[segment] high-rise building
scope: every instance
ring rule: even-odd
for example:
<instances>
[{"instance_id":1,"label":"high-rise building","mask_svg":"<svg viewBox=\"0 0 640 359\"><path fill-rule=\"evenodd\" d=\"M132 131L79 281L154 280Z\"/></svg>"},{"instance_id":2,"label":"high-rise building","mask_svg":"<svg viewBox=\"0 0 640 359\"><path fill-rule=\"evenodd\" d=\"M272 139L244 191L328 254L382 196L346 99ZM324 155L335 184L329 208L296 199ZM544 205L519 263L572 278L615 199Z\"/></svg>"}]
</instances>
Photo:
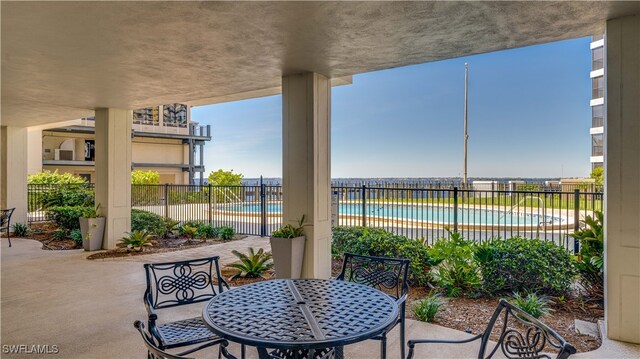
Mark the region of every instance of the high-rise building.
<instances>
[{"instance_id":1,"label":"high-rise building","mask_svg":"<svg viewBox=\"0 0 640 359\"><path fill-rule=\"evenodd\" d=\"M593 169L604 166L604 156L603 152L604 146L604 125L605 103L605 70L604 66L605 38L603 34L598 36L593 36L590 46L592 59L592 68L590 73L590 77L592 81L592 93L590 103L592 114L592 124L590 129L590 133L592 141L590 162Z\"/></svg>"},{"instance_id":2,"label":"high-rise building","mask_svg":"<svg viewBox=\"0 0 640 359\"><path fill-rule=\"evenodd\" d=\"M211 139L210 125L202 126L190 119L190 106L182 104L170 104L134 110L132 114L132 169L141 170L151 170L159 173L161 184L202 184L204 177L204 144ZM29 174L43 170L58 171L64 173L72 173L83 177L93 183L95 175L95 119L90 118L68 121L43 128L30 128Z\"/></svg>"}]
</instances>

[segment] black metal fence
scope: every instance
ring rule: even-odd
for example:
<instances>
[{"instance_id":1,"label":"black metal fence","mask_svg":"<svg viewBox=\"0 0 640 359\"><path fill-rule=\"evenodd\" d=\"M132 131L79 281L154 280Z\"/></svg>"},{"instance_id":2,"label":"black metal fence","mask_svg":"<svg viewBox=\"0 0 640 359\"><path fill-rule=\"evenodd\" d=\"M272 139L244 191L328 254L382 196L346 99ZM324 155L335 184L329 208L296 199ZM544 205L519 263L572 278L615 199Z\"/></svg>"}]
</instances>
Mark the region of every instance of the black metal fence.
<instances>
[{"instance_id":1,"label":"black metal fence","mask_svg":"<svg viewBox=\"0 0 640 359\"><path fill-rule=\"evenodd\" d=\"M428 244L447 236L447 230L461 232L465 238L480 242L493 238L518 236L551 240L570 249L574 249L574 240L568 235L579 227L580 220L595 210L603 210L603 192L584 192L578 188L572 191L549 191L491 189L487 190L450 188L441 189L362 185L358 186L332 186L332 197L333 225L376 227L413 238L419 238ZM282 186L262 184L256 185L228 186L194 185L132 185L132 208L152 212L164 217L180 221L201 221L217 226L233 226L238 233L266 236L282 224ZM42 202L46 192L59 187L40 185L29 185L29 222L45 220Z\"/></svg>"}]
</instances>

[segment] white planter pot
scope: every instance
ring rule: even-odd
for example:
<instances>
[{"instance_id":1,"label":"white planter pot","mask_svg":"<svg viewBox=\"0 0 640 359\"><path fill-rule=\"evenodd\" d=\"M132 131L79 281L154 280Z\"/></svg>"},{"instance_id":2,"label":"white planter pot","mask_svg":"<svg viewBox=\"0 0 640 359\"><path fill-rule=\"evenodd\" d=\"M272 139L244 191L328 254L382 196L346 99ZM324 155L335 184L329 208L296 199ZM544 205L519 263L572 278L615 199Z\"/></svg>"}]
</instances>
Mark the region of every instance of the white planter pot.
<instances>
[{"instance_id":1,"label":"white planter pot","mask_svg":"<svg viewBox=\"0 0 640 359\"><path fill-rule=\"evenodd\" d=\"M83 242L83 247L85 251L94 251L102 249L103 236L105 223L105 217L99 217L97 218L79 218L81 231Z\"/></svg>"},{"instance_id":2,"label":"white planter pot","mask_svg":"<svg viewBox=\"0 0 640 359\"><path fill-rule=\"evenodd\" d=\"M301 277L303 257L304 256L305 240L305 236L291 238L278 238L270 237L270 241L276 278L281 279L297 279Z\"/></svg>"}]
</instances>

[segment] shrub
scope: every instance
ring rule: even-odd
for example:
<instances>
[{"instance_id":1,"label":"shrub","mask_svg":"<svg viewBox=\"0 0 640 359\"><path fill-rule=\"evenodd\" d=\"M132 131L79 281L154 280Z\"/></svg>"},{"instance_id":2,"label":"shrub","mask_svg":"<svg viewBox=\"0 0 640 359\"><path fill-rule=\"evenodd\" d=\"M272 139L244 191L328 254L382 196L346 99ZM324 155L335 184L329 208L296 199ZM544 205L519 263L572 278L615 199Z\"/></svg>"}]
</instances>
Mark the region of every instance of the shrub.
<instances>
[{"instance_id":1,"label":"shrub","mask_svg":"<svg viewBox=\"0 0 640 359\"><path fill-rule=\"evenodd\" d=\"M561 295L568 292L575 276L575 272L570 253L565 249L550 242L537 239L529 239L518 237L514 237L506 240L498 239L487 242L479 246L474 255L480 266L483 278L484 289L491 294L510 292L521 292L528 291L552 295Z\"/></svg>"},{"instance_id":2,"label":"shrub","mask_svg":"<svg viewBox=\"0 0 640 359\"><path fill-rule=\"evenodd\" d=\"M465 240L460 233L455 233L449 232L449 239L442 238L437 241L429 251L429 253L434 262L438 263L433 271L435 279L438 285L444 289L447 296L456 297L463 293L467 293L474 294L480 288L481 282L481 277L478 266L474 258L475 242Z\"/></svg>"},{"instance_id":3,"label":"shrub","mask_svg":"<svg viewBox=\"0 0 640 359\"><path fill-rule=\"evenodd\" d=\"M189 224L185 224L179 227L179 233L189 239L193 239L195 235L198 231L198 227L195 227Z\"/></svg>"},{"instance_id":4,"label":"shrub","mask_svg":"<svg viewBox=\"0 0 640 359\"><path fill-rule=\"evenodd\" d=\"M380 229L372 228L355 227L351 228L337 227L333 228L332 251L333 257L339 257L345 252L350 252L355 254L364 255L398 258L405 258L411 261L409 269L409 280L411 284L426 285L431 278L430 268L434 263L430 257L428 252L428 248L423 244L421 240L415 240Z\"/></svg>"},{"instance_id":5,"label":"shrub","mask_svg":"<svg viewBox=\"0 0 640 359\"><path fill-rule=\"evenodd\" d=\"M149 233L153 234L159 237L164 238L167 233L167 223L163 217L154 213L142 210L132 209L131 218L131 231L145 231Z\"/></svg>"},{"instance_id":6,"label":"shrub","mask_svg":"<svg viewBox=\"0 0 640 359\"><path fill-rule=\"evenodd\" d=\"M594 216L586 216L582 222L583 227L570 236L580 242L580 251L576 259L575 264L579 274L579 281L587 296L591 299L602 302L604 299L604 273L603 252L604 246L603 237L604 233L603 224L603 212L594 211Z\"/></svg>"},{"instance_id":7,"label":"shrub","mask_svg":"<svg viewBox=\"0 0 640 359\"><path fill-rule=\"evenodd\" d=\"M202 224L204 225L199 226L195 234L196 237L206 239L218 237L219 233L219 227L214 227L210 225L206 224Z\"/></svg>"},{"instance_id":8,"label":"shrub","mask_svg":"<svg viewBox=\"0 0 640 359\"><path fill-rule=\"evenodd\" d=\"M230 278L234 279L238 277L249 278L254 278L263 277L264 273L273 267L273 263L270 261L272 257L270 252L265 252L262 248L255 252L253 248L248 249L248 254L244 254L232 249L233 254L241 260L235 263L229 264L228 266L239 270L239 271Z\"/></svg>"},{"instance_id":9,"label":"shrub","mask_svg":"<svg viewBox=\"0 0 640 359\"><path fill-rule=\"evenodd\" d=\"M28 184L84 184L88 182L85 179L79 176L69 173L64 173L60 174L57 169L53 172L47 170L34 174L28 175Z\"/></svg>"},{"instance_id":10,"label":"shrub","mask_svg":"<svg viewBox=\"0 0 640 359\"><path fill-rule=\"evenodd\" d=\"M82 238L82 234L80 230L72 230L69 234L69 238L70 238L76 242L76 243L81 244L83 240Z\"/></svg>"},{"instance_id":11,"label":"shrub","mask_svg":"<svg viewBox=\"0 0 640 359\"><path fill-rule=\"evenodd\" d=\"M86 212L93 209L93 207L76 206L55 206L47 209L46 214L47 219L52 221L58 225L65 232L80 228L79 219L81 217L83 217Z\"/></svg>"},{"instance_id":12,"label":"shrub","mask_svg":"<svg viewBox=\"0 0 640 359\"><path fill-rule=\"evenodd\" d=\"M414 302L412 308L414 313L419 320L425 322L432 322L436 315L439 309L444 303L438 296L434 294L430 294L429 296L421 300Z\"/></svg>"},{"instance_id":13,"label":"shrub","mask_svg":"<svg viewBox=\"0 0 640 359\"><path fill-rule=\"evenodd\" d=\"M28 236L29 232L29 227L26 225L22 223L15 223L12 227L13 235L17 237L24 237Z\"/></svg>"},{"instance_id":14,"label":"shrub","mask_svg":"<svg viewBox=\"0 0 640 359\"><path fill-rule=\"evenodd\" d=\"M521 296L518 292L514 292L512 298L508 301L515 306L521 309L535 318L539 318L548 314L553 310L549 308L549 301L548 297L544 296L539 296L534 293L528 293L525 297Z\"/></svg>"},{"instance_id":15,"label":"shrub","mask_svg":"<svg viewBox=\"0 0 640 359\"><path fill-rule=\"evenodd\" d=\"M53 239L57 240L61 240L65 239L67 235L67 231L61 228L59 228L55 230L52 235Z\"/></svg>"},{"instance_id":16,"label":"shrub","mask_svg":"<svg viewBox=\"0 0 640 359\"><path fill-rule=\"evenodd\" d=\"M132 231L127 237L123 237L121 241L117 244L121 247L125 247L129 249L132 249L136 251L142 251L145 246L152 246L151 240L152 236L148 232L144 231Z\"/></svg>"},{"instance_id":17,"label":"shrub","mask_svg":"<svg viewBox=\"0 0 640 359\"><path fill-rule=\"evenodd\" d=\"M48 209L46 208L57 206L93 206L95 201L94 192L83 185L61 185L41 193L40 200L43 208Z\"/></svg>"},{"instance_id":18,"label":"shrub","mask_svg":"<svg viewBox=\"0 0 640 359\"><path fill-rule=\"evenodd\" d=\"M225 241L233 239L233 237L235 234L235 229L231 227L225 226L218 228L218 235L221 239Z\"/></svg>"},{"instance_id":19,"label":"shrub","mask_svg":"<svg viewBox=\"0 0 640 359\"><path fill-rule=\"evenodd\" d=\"M145 171L139 170L132 170L131 173L131 184L136 185L156 185L160 183L159 172L150 170Z\"/></svg>"}]
</instances>

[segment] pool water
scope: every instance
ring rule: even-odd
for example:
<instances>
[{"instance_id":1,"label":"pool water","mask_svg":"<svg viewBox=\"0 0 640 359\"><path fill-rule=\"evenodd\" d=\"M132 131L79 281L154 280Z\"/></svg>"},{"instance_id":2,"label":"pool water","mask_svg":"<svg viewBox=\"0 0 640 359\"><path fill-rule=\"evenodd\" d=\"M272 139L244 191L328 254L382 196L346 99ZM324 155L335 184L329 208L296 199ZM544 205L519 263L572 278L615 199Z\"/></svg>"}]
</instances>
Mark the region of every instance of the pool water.
<instances>
[{"instance_id":1,"label":"pool water","mask_svg":"<svg viewBox=\"0 0 640 359\"><path fill-rule=\"evenodd\" d=\"M463 224L500 225L536 225L543 222L556 225L564 224L566 219L559 216L546 216L536 213L539 209L533 209L534 213L522 213L517 211L486 209L458 208L458 223ZM414 205L400 204L367 204L364 210L367 216L403 220L411 220L438 223L454 223L454 208L450 206L442 206L427 204ZM232 204L220 204L219 210L242 213L261 213L261 207L260 203L236 203ZM339 215L356 216L362 216L362 205L353 203L343 203L338 206ZM269 203L266 207L267 213L272 214L282 213L282 203Z\"/></svg>"}]
</instances>

